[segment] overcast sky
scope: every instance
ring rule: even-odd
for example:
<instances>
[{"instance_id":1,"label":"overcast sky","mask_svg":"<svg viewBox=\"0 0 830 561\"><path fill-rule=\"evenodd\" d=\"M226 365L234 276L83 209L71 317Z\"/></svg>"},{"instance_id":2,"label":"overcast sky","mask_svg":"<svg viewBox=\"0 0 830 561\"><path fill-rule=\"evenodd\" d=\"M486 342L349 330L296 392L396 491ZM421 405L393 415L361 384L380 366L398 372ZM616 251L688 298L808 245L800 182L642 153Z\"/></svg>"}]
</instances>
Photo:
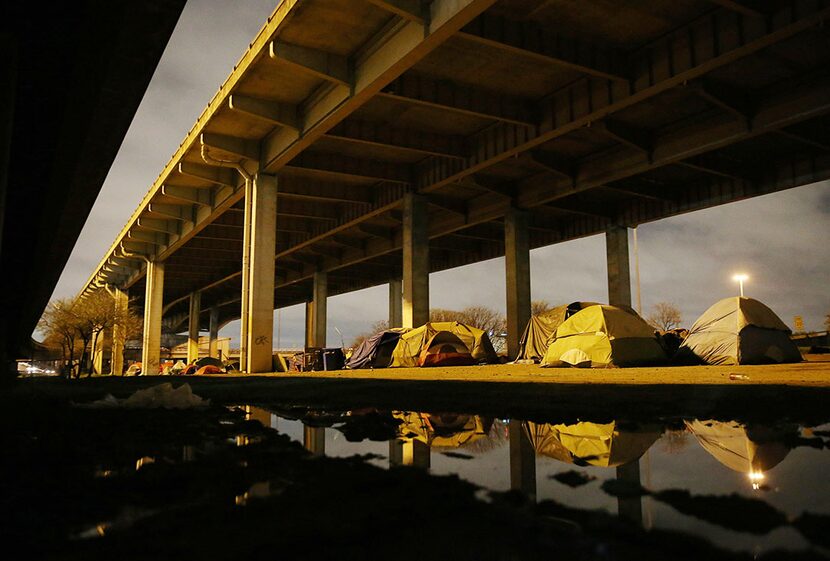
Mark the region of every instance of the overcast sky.
<instances>
[{"instance_id":1,"label":"overcast sky","mask_svg":"<svg viewBox=\"0 0 830 561\"><path fill-rule=\"evenodd\" d=\"M638 232L643 311L645 316L656 302L669 301L680 307L686 327L716 300L738 293L731 276L739 270L750 275L744 292L766 303L792 328L794 315L803 315L806 330L822 330L825 314L830 313L830 182L824 182L639 226ZM189 0L181 17L56 289L52 297L71 297L77 293L195 121L274 8L277 0L247 0L230 4L221 0ZM556 304L579 300L607 300L604 237L596 236L535 250L531 253L532 297ZM504 261L500 259L430 275L431 306L458 309L472 305L487 305L504 311ZM387 316L388 288L384 286L328 299L328 345L340 344L340 329L347 343L374 322ZM302 346L304 309L297 305L278 314L283 328L274 330L282 348ZM224 327L222 334L238 339L239 321Z\"/></svg>"}]
</instances>

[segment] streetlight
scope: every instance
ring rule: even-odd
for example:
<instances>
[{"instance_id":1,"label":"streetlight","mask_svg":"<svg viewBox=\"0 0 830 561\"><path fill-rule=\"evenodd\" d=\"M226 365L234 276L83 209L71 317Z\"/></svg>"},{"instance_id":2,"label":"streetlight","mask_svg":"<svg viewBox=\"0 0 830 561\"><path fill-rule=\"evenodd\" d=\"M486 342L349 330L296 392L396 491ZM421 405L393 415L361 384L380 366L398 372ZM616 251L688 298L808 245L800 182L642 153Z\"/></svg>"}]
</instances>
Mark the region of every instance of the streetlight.
<instances>
[{"instance_id":1,"label":"streetlight","mask_svg":"<svg viewBox=\"0 0 830 561\"><path fill-rule=\"evenodd\" d=\"M740 274L736 274L731 278L735 281L739 283L740 291L740 296L744 298L744 294L743 285L744 281L748 280L748 275L741 273Z\"/></svg>"}]
</instances>

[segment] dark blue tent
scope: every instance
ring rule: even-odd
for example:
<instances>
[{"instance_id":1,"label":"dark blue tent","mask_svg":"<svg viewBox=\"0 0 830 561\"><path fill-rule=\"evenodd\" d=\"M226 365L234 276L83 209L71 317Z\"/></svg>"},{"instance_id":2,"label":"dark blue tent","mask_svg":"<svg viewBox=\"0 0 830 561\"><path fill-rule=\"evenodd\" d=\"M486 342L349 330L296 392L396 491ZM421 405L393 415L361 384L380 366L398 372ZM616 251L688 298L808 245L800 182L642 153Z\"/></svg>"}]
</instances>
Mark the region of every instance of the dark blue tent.
<instances>
[{"instance_id":1,"label":"dark blue tent","mask_svg":"<svg viewBox=\"0 0 830 561\"><path fill-rule=\"evenodd\" d=\"M397 330L388 330L382 331L368 338L355 349L346 364L346 368L352 369L371 368L383 368L388 367L392 359L392 353L396 346L404 330L399 329Z\"/></svg>"}]
</instances>

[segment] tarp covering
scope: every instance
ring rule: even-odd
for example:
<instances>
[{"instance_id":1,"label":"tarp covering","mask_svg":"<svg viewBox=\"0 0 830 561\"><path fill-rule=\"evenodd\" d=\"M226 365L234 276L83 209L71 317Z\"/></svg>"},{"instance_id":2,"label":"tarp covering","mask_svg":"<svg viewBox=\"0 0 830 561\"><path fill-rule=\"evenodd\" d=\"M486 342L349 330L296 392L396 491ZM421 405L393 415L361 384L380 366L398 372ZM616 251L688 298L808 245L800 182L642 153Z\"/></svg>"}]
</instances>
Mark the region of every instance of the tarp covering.
<instances>
[{"instance_id":1,"label":"tarp covering","mask_svg":"<svg viewBox=\"0 0 830 561\"><path fill-rule=\"evenodd\" d=\"M471 365L476 363L464 343L454 334L448 331L439 331L431 337L422 351L419 360L419 366L425 367L436 366L452 366Z\"/></svg>"},{"instance_id":2,"label":"tarp covering","mask_svg":"<svg viewBox=\"0 0 830 561\"><path fill-rule=\"evenodd\" d=\"M742 297L731 297L719 301L706 310L693 325L675 357L678 362L691 363L698 362L715 365L755 364L798 362L803 359L795 344L790 338L791 331L772 310L758 300Z\"/></svg>"},{"instance_id":3,"label":"tarp covering","mask_svg":"<svg viewBox=\"0 0 830 561\"><path fill-rule=\"evenodd\" d=\"M532 316L520 340L520 349L516 360L533 360L538 362L543 358L558 327L573 314L589 306L598 304L593 302L574 302L569 304L559 306L539 314Z\"/></svg>"},{"instance_id":4,"label":"tarp covering","mask_svg":"<svg viewBox=\"0 0 830 561\"><path fill-rule=\"evenodd\" d=\"M579 465L591 465L601 467L612 467L626 464L639 459L660 436L662 432L657 428L645 427L635 430L622 429L616 422L601 424L589 422L580 422L572 425L556 424L541 424L526 421L523 427L537 453L568 463Z\"/></svg>"},{"instance_id":5,"label":"tarp covering","mask_svg":"<svg viewBox=\"0 0 830 561\"><path fill-rule=\"evenodd\" d=\"M767 471L774 467L786 457L790 449L783 441L787 434L781 431L774 431L764 428L749 429L746 425L737 422L707 421L685 421L687 429L693 434L704 449L722 464L735 471L749 474Z\"/></svg>"},{"instance_id":6,"label":"tarp covering","mask_svg":"<svg viewBox=\"0 0 830 561\"><path fill-rule=\"evenodd\" d=\"M476 415L434 414L415 412L396 411L392 413L394 418L400 421L398 428L398 438L405 440L417 440L436 448L456 448L476 441L487 436L493 422Z\"/></svg>"},{"instance_id":7,"label":"tarp covering","mask_svg":"<svg viewBox=\"0 0 830 561\"><path fill-rule=\"evenodd\" d=\"M663 363L667 358L655 335L654 329L635 313L621 307L602 305L593 305L575 313L558 327L542 361L543 366L573 366L596 367L637 366Z\"/></svg>"},{"instance_id":8,"label":"tarp covering","mask_svg":"<svg viewBox=\"0 0 830 561\"><path fill-rule=\"evenodd\" d=\"M352 353L345 365L348 369L373 368L381 368L388 367L392 359L392 354L401 334L408 330L401 328L397 328L378 332L362 342Z\"/></svg>"},{"instance_id":9,"label":"tarp covering","mask_svg":"<svg viewBox=\"0 0 830 561\"><path fill-rule=\"evenodd\" d=\"M477 363L497 363L498 359L488 335L483 330L456 322L431 322L402 334L392 354L391 367L413 367L418 366L421 353L434 335L440 331L449 331L461 340Z\"/></svg>"}]
</instances>

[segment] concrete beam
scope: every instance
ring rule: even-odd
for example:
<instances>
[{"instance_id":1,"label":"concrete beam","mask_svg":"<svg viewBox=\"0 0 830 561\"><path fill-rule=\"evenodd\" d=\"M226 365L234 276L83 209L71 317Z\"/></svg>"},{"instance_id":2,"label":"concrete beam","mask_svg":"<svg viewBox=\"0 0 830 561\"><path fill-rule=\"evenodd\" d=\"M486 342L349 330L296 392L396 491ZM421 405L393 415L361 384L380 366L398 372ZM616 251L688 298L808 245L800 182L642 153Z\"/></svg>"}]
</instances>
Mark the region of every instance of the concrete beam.
<instances>
[{"instance_id":1,"label":"concrete beam","mask_svg":"<svg viewBox=\"0 0 830 561\"><path fill-rule=\"evenodd\" d=\"M413 193L408 193L404 196L403 213L403 307L402 313L403 327L417 327L429 321L429 218L426 206L426 199L421 195Z\"/></svg>"},{"instance_id":2,"label":"concrete beam","mask_svg":"<svg viewBox=\"0 0 830 561\"><path fill-rule=\"evenodd\" d=\"M211 149L219 150L238 157L258 162L260 153L258 141L226 135L211 133L201 133L200 138L201 144Z\"/></svg>"},{"instance_id":3,"label":"concrete beam","mask_svg":"<svg viewBox=\"0 0 830 561\"><path fill-rule=\"evenodd\" d=\"M157 375L160 362L160 351L164 285L164 263L153 261L147 262L144 311L144 324L142 342L142 373L146 375Z\"/></svg>"},{"instance_id":4,"label":"concrete beam","mask_svg":"<svg viewBox=\"0 0 830 561\"><path fill-rule=\"evenodd\" d=\"M488 120L492 120L524 126L535 126L538 122L532 111L533 103L529 100L516 98L446 81L439 82L427 77L407 74L386 86L377 96L381 98L453 112Z\"/></svg>"},{"instance_id":5,"label":"concrete beam","mask_svg":"<svg viewBox=\"0 0 830 561\"><path fill-rule=\"evenodd\" d=\"M466 154L463 137L437 134L410 129L401 129L371 122L351 120L347 120L333 128L326 133L325 137L370 147L380 147L429 156L456 159L463 159Z\"/></svg>"},{"instance_id":6,"label":"concrete beam","mask_svg":"<svg viewBox=\"0 0 830 561\"><path fill-rule=\"evenodd\" d=\"M513 55L532 59L538 63L552 65L572 70L595 77L619 81L627 81L630 72L621 56L610 48L587 41L581 41L553 33L547 28L528 21L521 22L487 14L483 14L461 30L459 36L473 42L497 48Z\"/></svg>"},{"instance_id":7,"label":"concrete beam","mask_svg":"<svg viewBox=\"0 0 830 561\"><path fill-rule=\"evenodd\" d=\"M428 12L424 8L419 0L367 0L372 4L380 8L396 15L401 18L416 22L423 23Z\"/></svg>"},{"instance_id":8,"label":"concrete beam","mask_svg":"<svg viewBox=\"0 0 830 561\"><path fill-rule=\"evenodd\" d=\"M212 192L208 189L198 189L190 187L164 184L161 189L161 195L190 204L210 207Z\"/></svg>"},{"instance_id":9,"label":"concrete beam","mask_svg":"<svg viewBox=\"0 0 830 561\"><path fill-rule=\"evenodd\" d=\"M348 59L342 56L282 41L276 40L270 43L269 50L271 58L292 66L296 69L330 82L349 87L351 83Z\"/></svg>"},{"instance_id":10,"label":"concrete beam","mask_svg":"<svg viewBox=\"0 0 830 561\"><path fill-rule=\"evenodd\" d=\"M530 249L529 241L527 212L514 209L510 209L505 217L505 231L504 235L505 245L507 332L507 351L509 360L513 360L519 355L519 343L522 334L530 319L531 313Z\"/></svg>"},{"instance_id":11,"label":"concrete beam","mask_svg":"<svg viewBox=\"0 0 830 561\"><path fill-rule=\"evenodd\" d=\"M234 94L232 94L228 100L229 109L247 115L272 124L286 127L298 131L302 130L302 123L300 117L300 111L296 105L283 103Z\"/></svg>"},{"instance_id":12,"label":"concrete beam","mask_svg":"<svg viewBox=\"0 0 830 561\"><path fill-rule=\"evenodd\" d=\"M301 170L306 173L315 173L326 176L354 178L363 179L371 181L382 181L406 184L412 183L413 174L409 166L395 163L349 157L339 154L331 154L315 152L308 152L300 155L282 169L287 170Z\"/></svg>"},{"instance_id":13,"label":"concrete beam","mask_svg":"<svg viewBox=\"0 0 830 561\"><path fill-rule=\"evenodd\" d=\"M177 170L183 175L193 177L219 185L230 187L235 189L238 184L238 175L236 171L228 168L204 165L185 161L178 163Z\"/></svg>"},{"instance_id":14,"label":"concrete beam","mask_svg":"<svg viewBox=\"0 0 830 561\"><path fill-rule=\"evenodd\" d=\"M431 464L431 450L428 444L418 440L413 439L401 440L396 439L389 441L389 459L390 467L403 466L408 466L423 469L429 469Z\"/></svg>"},{"instance_id":15,"label":"concrete beam","mask_svg":"<svg viewBox=\"0 0 830 561\"><path fill-rule=\"evenodd\" d=\"M314 456L325 456L325 427L315 427L307 425L304 425L303 440L303 447Z\"/></svg>"}]
</instances>

